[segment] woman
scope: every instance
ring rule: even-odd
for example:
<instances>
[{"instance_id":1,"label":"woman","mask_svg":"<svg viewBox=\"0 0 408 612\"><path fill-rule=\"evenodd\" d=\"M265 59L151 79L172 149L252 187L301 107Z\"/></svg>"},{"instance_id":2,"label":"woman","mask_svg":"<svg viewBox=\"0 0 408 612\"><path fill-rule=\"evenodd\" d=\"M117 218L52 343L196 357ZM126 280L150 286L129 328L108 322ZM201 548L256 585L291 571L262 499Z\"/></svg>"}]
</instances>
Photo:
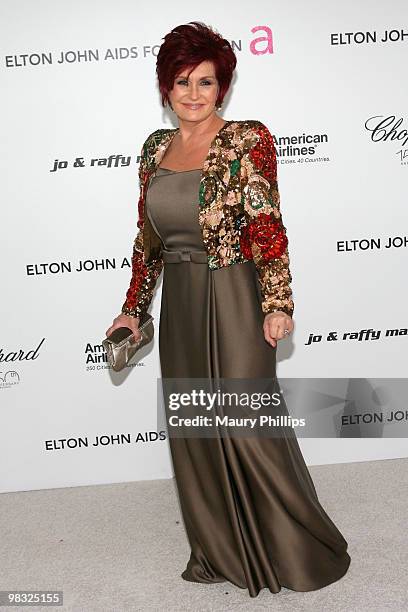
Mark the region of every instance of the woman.
<instances>
[{"instance_id":1,"label":"woman","mask_svg":"<svg viewBox=\"0 0 408 612\"><path fill-rule=\"evenodd\" d=\"M160 129L150 134L143 145L139 172L140 186L138 229L132 256L132 278L121 313L107 331L107 335L120 326L130 327L138 339L138 326L150 303L157 280L164 267L159 335L162 378L242 379L276 379L276 343L293 331L293 305L286 230L282 222L278 192L276 155L272 136L266 126L257 120L224 121L217 113L228 90L237 60L229 43L210 28L198 22L178 26L165 36L157 58L157 71L163 106L169 104L178 119L179 129ZM191 550L190 558L182 575L185 580L206 583L229 581L256 597L264 586L277 593L284 587L300 591L316 590L337 580L345 574L350 562L345 539L321 506L295 435L267 438L257 437L169 438L180 505Z\"/></svg>"}]
</instances>

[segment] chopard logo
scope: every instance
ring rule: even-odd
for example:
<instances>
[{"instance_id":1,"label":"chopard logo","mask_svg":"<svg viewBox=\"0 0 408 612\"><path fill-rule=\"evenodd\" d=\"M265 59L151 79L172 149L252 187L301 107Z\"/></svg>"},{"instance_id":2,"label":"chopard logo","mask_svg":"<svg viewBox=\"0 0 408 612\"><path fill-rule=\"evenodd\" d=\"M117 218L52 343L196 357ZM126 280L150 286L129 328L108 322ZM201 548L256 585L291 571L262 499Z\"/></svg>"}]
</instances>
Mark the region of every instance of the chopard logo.
<instances>
[{"instance_id":1,"label":"chopard logo","mask_svg":"<svg viewBox=\"0 0 408 612\"><path fill-rule=\"evenodd\" d=\"M408 142L408 131L403 125L403 118L399 118L397 119L395 115L384 116L381 115L377 116L373 116L366 120L364 125L367 131L371 133L370 137L372 142L380 142L391 141L401 145L401 148L397 152L401 162L408 158L408 149L405 148ZM406 160L404 165L408 162Z\"/></svg>"},{"instance_id":2,"label":"chopard logo","mask_svg":"<svg viewBox=\"0 0 408 612\"><path fill-rule=\"evenodd\" d=\"M4 362L6 363L18 361L25 361L34 360L38 358L39 354L39 350L46 338L43 338L37 348L26 352L22 349L20 349L6 353L0 347L0 363Z\"/></svg>"},{"instance_id":3,"label":"chopard logo","mask_svg":"<svg viewBox=\"0 0 408 612\"><path fill-rule=\"evenodd\" d=\"M17 371L13 370L8 370L10 371L0 371L0 389L3 389L11 387L20 383L20 376Z\"/></svg>"}]
</instances>

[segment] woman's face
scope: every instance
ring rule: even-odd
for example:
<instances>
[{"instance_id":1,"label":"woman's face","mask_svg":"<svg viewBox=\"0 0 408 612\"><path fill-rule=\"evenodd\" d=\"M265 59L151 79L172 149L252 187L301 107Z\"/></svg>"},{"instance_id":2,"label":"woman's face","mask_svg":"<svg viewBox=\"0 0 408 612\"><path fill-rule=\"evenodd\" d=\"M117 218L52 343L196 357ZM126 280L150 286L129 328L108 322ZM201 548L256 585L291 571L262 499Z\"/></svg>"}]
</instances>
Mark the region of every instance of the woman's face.
<instances>
[{"instance_id":1,"label":"woman's face","mask_svg":"<svg viewBox=\"0 0 408 612\"><path fill-rule=\"evenodd\" d=\"M179 119L187 121L201 121L214 113L218 92L218 82L215 75L215 69L213 63L209 61L205 61L200 64L187 76L188 71L184 70L175 78L173 88L169 93L169 99L172 107Z\"/></svg>"}]
</instances>

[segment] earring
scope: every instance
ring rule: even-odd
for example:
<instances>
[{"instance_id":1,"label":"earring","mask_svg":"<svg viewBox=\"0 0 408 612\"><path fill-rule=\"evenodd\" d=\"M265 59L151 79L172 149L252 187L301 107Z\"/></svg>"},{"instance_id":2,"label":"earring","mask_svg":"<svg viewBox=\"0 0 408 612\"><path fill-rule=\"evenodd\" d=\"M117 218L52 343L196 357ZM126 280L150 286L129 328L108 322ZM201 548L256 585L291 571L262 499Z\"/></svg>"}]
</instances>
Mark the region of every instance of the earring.
<instances>
[{"instance_id":1,"label":"earring","mask_svg":"<svg viewBox=\"0 0 408 612\"><path fill-rule=\"evenodd\" d=\"M216 110L219 111L221 110L222 106L222 104L218 104L220 105L216 106Z\"/></svg>"}]
</instances>

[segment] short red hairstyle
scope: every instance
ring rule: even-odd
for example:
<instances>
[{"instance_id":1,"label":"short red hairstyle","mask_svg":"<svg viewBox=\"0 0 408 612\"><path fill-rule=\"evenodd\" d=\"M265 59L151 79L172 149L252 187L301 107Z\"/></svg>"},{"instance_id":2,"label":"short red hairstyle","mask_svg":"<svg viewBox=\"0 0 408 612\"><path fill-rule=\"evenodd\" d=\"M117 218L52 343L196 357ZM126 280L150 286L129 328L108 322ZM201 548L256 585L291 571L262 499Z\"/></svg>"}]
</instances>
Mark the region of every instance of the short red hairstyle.
<instances>
[{"instance_id":1,"label":"short red hairstyle","mask_svg":"<svg viewBox=\"0 0 408 612\"><path fill-rule=\"evenodd\" d=\"M161 100L163 106L169 103L169 92L173 87L175 78L185 69L189 69L189 73L204 60L213 62L216 76L219 86L219 90L216 102L217 106L221 105L230 85L237 60L234 52L229 42L213 29L201 22L194 21L175 27L164 37L164 41L160 47L156 64L156 72L158 77Z\"/></svg>"}]
</instances>

